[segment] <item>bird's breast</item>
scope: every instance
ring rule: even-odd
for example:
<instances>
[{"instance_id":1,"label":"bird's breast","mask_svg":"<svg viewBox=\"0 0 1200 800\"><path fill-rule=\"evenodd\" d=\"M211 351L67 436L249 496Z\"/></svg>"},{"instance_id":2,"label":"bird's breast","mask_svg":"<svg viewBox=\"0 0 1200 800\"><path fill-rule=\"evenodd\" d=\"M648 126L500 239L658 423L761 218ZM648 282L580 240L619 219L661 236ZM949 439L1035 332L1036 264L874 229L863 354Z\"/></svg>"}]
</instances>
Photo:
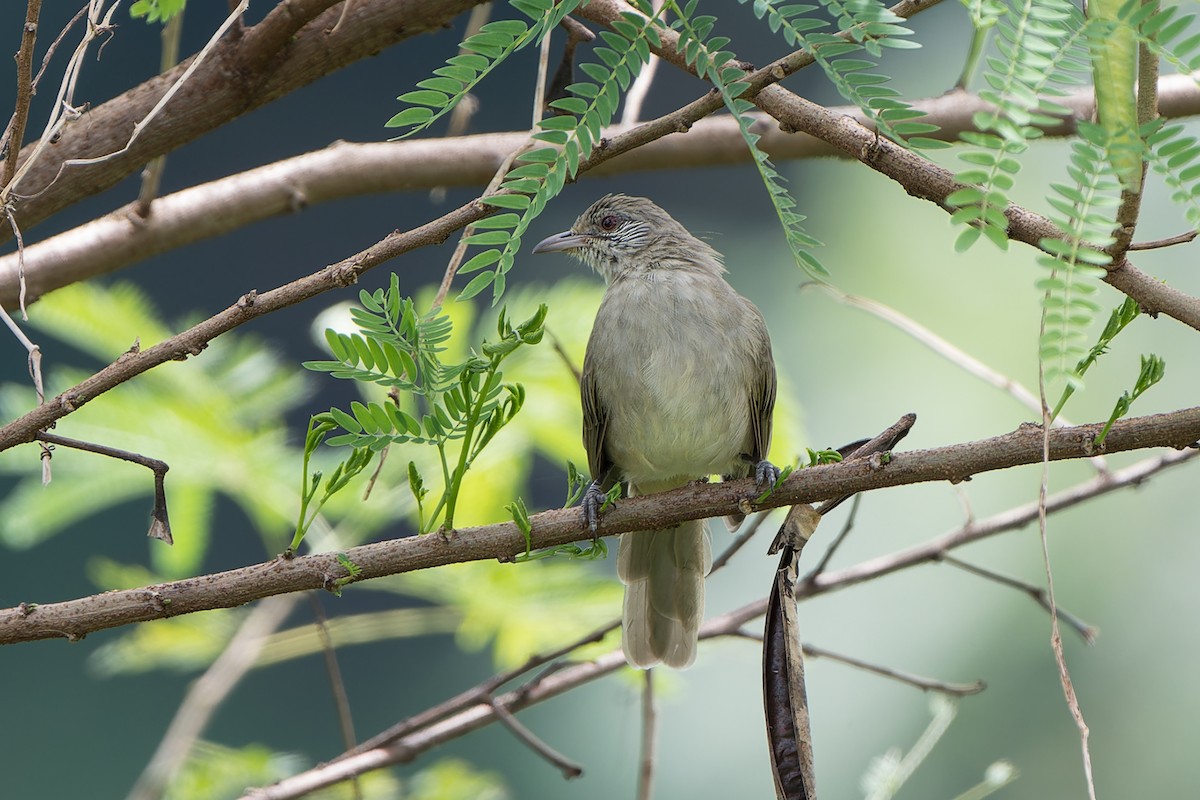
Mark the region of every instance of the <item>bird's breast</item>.
<instances>
[{"instance_id":1,"label":"bird's breast","mask_svg":"<svg viewBox=\"0 0 1200 800\"><path fill-rule=\"evenodd\" d=\"M744 302L720 276L667 273L626 279L611 285L598 313L587 351L598 379L598 396L608 418L604 446L625 480L642 486L734 472L751 443L749 389L754 368L752 341L758 331L746 332Z\"/></svg>"}]
</instances>

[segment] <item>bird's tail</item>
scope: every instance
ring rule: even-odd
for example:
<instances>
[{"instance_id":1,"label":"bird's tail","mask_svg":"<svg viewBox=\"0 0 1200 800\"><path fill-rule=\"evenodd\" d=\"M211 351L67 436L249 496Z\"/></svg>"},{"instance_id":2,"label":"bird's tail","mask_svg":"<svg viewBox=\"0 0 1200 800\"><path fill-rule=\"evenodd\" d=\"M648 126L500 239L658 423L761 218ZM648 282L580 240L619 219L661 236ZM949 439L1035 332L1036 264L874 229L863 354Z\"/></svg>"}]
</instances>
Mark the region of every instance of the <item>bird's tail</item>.
<instances>
[{"instance_id":1,"label":"bird's tail","mask_svg":"<svg viewBox=\"0 0 1200 800\"><path fill-rule=\"evenodd\" d=\"M704 611L704 580L712 565L710 537L704 520L683 522L673 528L626 534L620 537L617 563L619 576L625 585L622 631L624 652L630 664L644 668L660 663L677 668L688 667L696 657L698 630Z\"/></svg>"}]
</instances>

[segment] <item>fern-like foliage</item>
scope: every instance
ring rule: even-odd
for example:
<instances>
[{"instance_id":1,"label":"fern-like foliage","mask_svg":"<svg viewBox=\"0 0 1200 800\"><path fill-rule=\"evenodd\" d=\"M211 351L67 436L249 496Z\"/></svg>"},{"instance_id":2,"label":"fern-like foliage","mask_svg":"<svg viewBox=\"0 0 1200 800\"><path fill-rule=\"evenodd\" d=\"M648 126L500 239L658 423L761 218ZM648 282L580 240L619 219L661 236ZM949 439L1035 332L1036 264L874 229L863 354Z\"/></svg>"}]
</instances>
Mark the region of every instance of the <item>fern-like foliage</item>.
<instances>
[{"instance_id":1,"label":"fern-like foliage","mask_svg":"<svg viewBox=\"0 0 1200 800\"><path fill-rule=\"evenodd\" d=\"M1183 34L1192 30L1197 14L1181 14L1181 5L1161 5L1140 0L1126 0L1117 17L1135 31L1139 41L1147 45L1152 52L1174 66L1180 73L1188 74L1200 69L1200 32L1180 39Z\"/></svg>"},{"instance_id":2,"label":"fern-like foliage","mask_svg":"<svg viewBox=\"0 0 1200 800\"><path fill-rule=\"evenodd\" d=\"M1042 134L1037 125L1054 123L1053 115L1067 112L1045 96L1062 92L1054 83L1075 82L1089 70L1085 25L1079 11L1067 0L1025 0L1010 7L995 27L999 34L996 45L1003 57L990 57L984 79L988 87L980 92L981 98L993 104L996 109L976 113L972 119L977 130L961 134L962 140L978 148L961 153L959 157L970 165L956 174L956 180L969 186L950 195L946 201L957 208L951 221L964 226L955 244L958 251L965 251L983 235L1001 249L1007 249L1007 219L1003 214L1021 162L1015 157L1024 152L1029 142Z\"/></svg>"},{"instance_id":3,"label":"fern-like foliage","mask_svg":"<svg viewBox=\"0 0 1200 800\"><path fill-rule=\"evenodd\" d=\"M148 23L161 22L165 23L173 17L184 10L187 0L136 0L130 7L130 16L135 19L144 17Z\"/></svg>"},{"instance_id":4,"label":"fern-like foliage","mask_svg":"<svg viewBox=\"0 0 1200 800\"><path fill-rule=\"evenodd\" d=\"M1143 142L1139 133L1138 106L1136 100L1136 88L1138 65L1138 47L1135 30L1119 17L1125 0L1092 0L1086 5L1088 38L1096 107L1096 117L1109 134L1111 143L1109 151L1113 165L1125 188L1131 192L1140 192L1143 173Z\"/></svg>"},{"instance_id":5,"label":"fern-like foliage","mask_svg":"<svg viewBox=\"0 0 1200 800\"><path fill-rule=\"evenodd\" d=\"M341 431L327 440L330 445L353 447L358 459L351 457L337 477L365 465L365 454L396 444L425 444L437 448L442 469L443 493L429 516L424 515L424 481L410 464L410 485L422 513L421 530L428 531L439 521L451 528L458 490L471 463L500 430L517 414L524 402L523 386L504 382L500 363L521 346L540 342L547 309L543 304L531 318L514 326L502 310L497 326L498 340L481 344L481 351L458 363L445 363L440 356L452 332L449 317L437 312L419 316L411 299L402 296L394 273L388 291L360 292L361 307L351 311L360 332L351 335L327 329L326 338L335 360L305 362L304 367L340 378L381 385L420 399L420 409L405 411L398 402L352 401L348 411L335 407L313 418L305 454L315 450L328 433ZM303 497L315 496L319 476L314 476L311 486L305 486ZM302 535L305 519L302 512L297 536Z\"/></svg>"},{"instance_id":6,"label":"fern-like foliage","mask_svg":"<svg viewBox=\"0 0 1200 800\"><path fill-rule=\"evenodd\" d=\"M396 98L409 106L390 118L386 126L408 129L395 138L404 139L426 129L450 110L497 66L515 52L538 40L556 26L579 5L579 0L510 0L512 5L534 21L532 26L520 20L499 20L485 24L480 31L460 44L461 53L448 59L445 65L433 71L433 76L417 83L417 88Z\"/></svg>"},{"instance_id":7,"label":"fern-like foliage","mask_svg":"<svg viewBox=\"0 0 1200 800\"><path fill-rule=\"evenodd\" d=\"M1159 119L1144 124L1140 132L1146 148L1145 156L1151 168L1163 178L1171 192L1172 200L1182 208L1192 228L1200 228L1200 144L1181 124L1165 124ZM1200 33L1184 37L1185 33L1193 29L1196 14L1182 14L1179 6L1160 6L1135 0L1127 0L1117 18L1134 33L1138 42L1185 74L1200 70Z\"/></svg>"},{"instance_id":8,"label":"fern-like foliage","mask_svg":"<svg viewBox=\"0 0 1200 800\"><path fill-rule=\"evenodd\" d=\"M1149 164L1154 171L1162 176L1170 190L1172 200L1184 209L1186 218L1193 228L1200 228L1200 143L1195 136L1186 135L1187 128L1181 124L1163 125L1161 119L1147 125L1144 134L1149 152L1148 157Z\"/></svg>"},{"instance_id":9,"label":"fern-like foliage","mask_svg":"<svg viewBox=\"0 0 1200 800\"><path fill-rule=\"evenodd\" d=\"M1112 257L1103 250L1113 242L1115 210L1120 201L1121 184L1110 158L1112 135L1100 125L1080 122L1078 131L1080 139L1073 143L1068 172L1074 183L1052 183L1055 194L1047 199L1056 212L1050 218L1067 233L1063 239L1043 239L1040 244L1044 251L1038 261L1051 272L1037 283L1043 291L1043 329L1039 349L1047 380L1065 378L1069 384L1081 380L1073 367L1087 356L1084 334L1100 306L1091 298Z\"/></svg>"},{"instance_id":10,"label":"fern-like foliage","mask_svg":"<svg viewBox=\"0 0 1200 800\"><path fill-rule=\"evenodd\" d=\"M656 30L657 18L627 13L613 23L613 30L599 32L604 44L593 48L599 62L582 63L579 69L592 80L574 83L566 88L573 96L552 101L551 106L562 113L542 120L532 138L538 146L522 154L519 165L507 173L501 187L506 193L485 197L482 202L511 211L489 219L481 226L492 230L467 236L466 243L476 245L498 245L474 256L459 269L460 274L492 267L473 278L458 296L460 300L472 297L491 285L495 304L505 290L506 278L529 224L577 173L581 160L588 158L602 137L602 129L611 122L622 96L650 57L650 47L661 44Z\"/></svg>"},{"instance_id":11,"label":"fern-like foliage","mask_svg":"<svg viewBox=\"0 0 1200 800\"><path fill-rule=\"evenodd\" d=\"M698 0L690 0L684 8L674 2L670 4L679 16L671 25L680 32L679 46L689 64L694 66L699 74L717 87L727 108L737 121L742 136L753 157L755 164L785 233L790 250L797 264L817 280L823 280L829 273L809 249L820 246L820 242L805 232L800 225L806 217L795 211L796 203L783 184L783 179L758 144L760 137L750 129L753 121L749 114L754 105L741 97L748 85L743 79L746 73L732 64L734 53L722 49L730 40L723 36L708 38L717 19L710 16L692 16Z\"/></svg>"},{"instance_id":12,"label":"fern-like foliage","mask_svg":"<svg viewBox=\"0 0 1200 800\"><path fill-rule=\"evenodd\" d=\"M807 4L783 3L779 0L753 0L753 11L758 18L766 21L771 31L781 34L789 46L802 48L813 57L842 96L860 108L881 134L895 141L915 147L936 148L945 147L946 143L923 136L937 130L937 125L914 120L925 115L902 100L898 91L888 85L890 77L874 72L877 63L863 58L848 58L849 54L863 52L878 59L885 48L912 49L920 47L919 43L907 38L913 31L901 25L906 21L876 0L822 0L825 9L836 21L841 35L818 29L827 27L827 21L809 15L819 7ZM738 0L744 4L751 0Z\"/></svg>"}]
</instances>

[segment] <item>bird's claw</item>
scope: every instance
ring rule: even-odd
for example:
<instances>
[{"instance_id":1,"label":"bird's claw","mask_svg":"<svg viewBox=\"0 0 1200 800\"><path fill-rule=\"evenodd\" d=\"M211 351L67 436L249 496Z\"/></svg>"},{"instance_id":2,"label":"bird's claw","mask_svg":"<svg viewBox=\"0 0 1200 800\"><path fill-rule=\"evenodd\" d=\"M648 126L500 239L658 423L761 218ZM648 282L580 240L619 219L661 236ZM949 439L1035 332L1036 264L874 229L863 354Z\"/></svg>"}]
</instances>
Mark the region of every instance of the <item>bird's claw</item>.
<instances>
[{"instance_id":1,"label":"bird's claw","mask_svg":"<svg viewBox=\"0 0 1200 800\"><path fill-rule=\"evenodd\" d=\"M595 534L598 529L601 508L607 501L607 493L603 491L597 481L593 481L586 490L581 502L581 506L585 520L590 531Z\"/></svg>"},{"instance_id":2,"label":"bird's claw","mask_svg":"<svg viewBox=\"0 0 1200 800\"><path fill-rule=\"evenodd\" d=\"M766 459L760 461L756 464L754 472L757 486L760 489L768 489L773 488L779 479L781 474L781 470Z\"/></svg>"}]
</instances>

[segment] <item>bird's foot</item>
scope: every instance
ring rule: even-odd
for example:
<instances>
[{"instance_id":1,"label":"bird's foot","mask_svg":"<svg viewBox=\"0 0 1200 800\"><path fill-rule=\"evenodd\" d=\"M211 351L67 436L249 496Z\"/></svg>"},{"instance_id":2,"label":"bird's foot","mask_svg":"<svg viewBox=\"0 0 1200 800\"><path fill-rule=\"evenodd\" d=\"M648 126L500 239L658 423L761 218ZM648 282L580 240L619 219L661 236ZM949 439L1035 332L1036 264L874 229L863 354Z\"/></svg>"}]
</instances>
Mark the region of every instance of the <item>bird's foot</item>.
<instances>
[{"instance_id":1,"label":"bird's foot","mask_svg":"<svg viewBox=\"0 0 1200 800\"><path fill-rule=\"evenodd\" d=\"M602 490L598 481L593 481L585 491L581 503L584 517L589 529L593 534L597 533L601 510L608 500L607 493Z\"/></svg>"},{"instance_id":2,"label":"bird's foot","mask_svg":"<svg viewBox=\"0 0 1200 800\"><path fill-rule=\"evenodd\" d=\"M764 459L758 462L755 466L754 473L757 486L760 490L773 488L780 478L781 474L781 470L770 462Z\"/></svg>"}]
</instances>

